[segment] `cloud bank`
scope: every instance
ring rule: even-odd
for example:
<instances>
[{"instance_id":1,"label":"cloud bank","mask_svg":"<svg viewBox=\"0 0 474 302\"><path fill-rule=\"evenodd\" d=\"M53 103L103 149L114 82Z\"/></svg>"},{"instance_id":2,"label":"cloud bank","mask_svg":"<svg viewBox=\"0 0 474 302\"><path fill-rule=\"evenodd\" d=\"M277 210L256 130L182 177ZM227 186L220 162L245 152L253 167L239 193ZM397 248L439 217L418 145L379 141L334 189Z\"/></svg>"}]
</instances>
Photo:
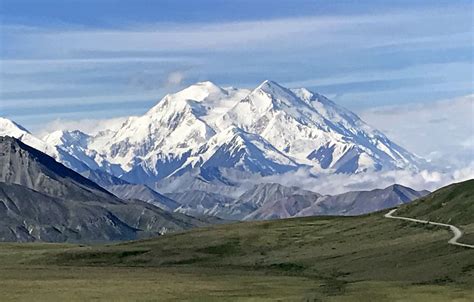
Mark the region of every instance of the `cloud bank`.
<instances>
[{"instance_id":1,"label":"cloud bank","mask_svg":"<svg viewBox=\"0 0 474 302\"><path fill-rule=\"evenodd\" d=\"M404 105L374 108L358 112L362 119L379 129L392 139L409 150L430 161L442 170L448 170L464 167L474 160L474 94L463 97L428 103L417 103Z\"/></svg>"},{"instance_id":2,"label":"cloud bank","mask_svg":"<svg viewBox=\"0 0 474 302\"><path fill-rule=\"evenodd\" d=\"M281 175L277 175L252 179L245 181L243 186L250 187L256 183L278 183L287 186L295 186L319 193L331 195L343 193L350 191L380 189L395 184L400 184L416 190L427 190L432 191L452 183L464 181L470 179L474 179L474 160L462 168L447 172L432 171L424 170L420 172L416 172L403 170L393 171L369 172L349 175L347 174L328 174L314 175L308 170L302 169L295 172L291 172Z\"/></svg>"},{"instance_id":3,"label":"cloud bank","mask_svg":"<svg viewBox=\"0 0 474 302\"><path fill-rule=\"evenodd\" d=\"M38 131L33 133L39 137L43 137L48 134L54 131L63 130L69 131L72 130L78 130L90 135L94 135L101 131L108 130L115 130L119 129L121 125L125 122L128 117L116 117L118 118L104 119L84 119L74 120L56 119L50 122L45 125Z\"/></svg>"}]
</instances>

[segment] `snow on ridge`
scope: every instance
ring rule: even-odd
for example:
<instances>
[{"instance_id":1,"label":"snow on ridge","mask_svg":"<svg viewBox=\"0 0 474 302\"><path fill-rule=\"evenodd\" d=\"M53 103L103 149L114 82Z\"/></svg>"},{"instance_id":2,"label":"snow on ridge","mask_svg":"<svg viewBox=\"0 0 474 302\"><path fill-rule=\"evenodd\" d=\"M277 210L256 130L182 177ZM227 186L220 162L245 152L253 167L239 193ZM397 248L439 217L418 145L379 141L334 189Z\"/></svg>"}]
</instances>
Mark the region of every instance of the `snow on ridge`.
<instances>
[{"instance_id":1,"label":"snow on ridge","mask_svg":"<svg viewBox=\"0 0 474 302\"><path fill-rule=\"evenodd\" d=\"M54 146L52 153L59 151L68 155L70 166L72 158L84 163L92 169L100 168L118 177L126 175L128 181L157 180L200 167L233 168L264 175L281 173L303 166L313 167L315 171L350 173L386 169L417 169L418 158L391 141L382 133L368 125L355 114L321 95L303 88L289 89L267 79L254 89L223 88L211 82L199 82L173 94L166 95L144 115L127 119L118 130L104 131L92 136L76 131L53 132L45 137L46 145ZM29 134L18 127L12 130L9 125L10 132ZM0 119L0 130L7 128L6 123ZM61 161L61 156L55 155Z\"/></svg>"},{"instance_id":2,"label":"snow on ridge","mask_svg":"<svg viewBox=\"0 0 474 302\"><path fill-rule=\"evenodd\" d=\"M0 117L0 136L10 136L18 139L30 146L51 156L56 157L57 153L54 147L50 146L46 143L40 139L31 134L28 130L15 122L6 118Z\"/></svg>"}]
</instances>

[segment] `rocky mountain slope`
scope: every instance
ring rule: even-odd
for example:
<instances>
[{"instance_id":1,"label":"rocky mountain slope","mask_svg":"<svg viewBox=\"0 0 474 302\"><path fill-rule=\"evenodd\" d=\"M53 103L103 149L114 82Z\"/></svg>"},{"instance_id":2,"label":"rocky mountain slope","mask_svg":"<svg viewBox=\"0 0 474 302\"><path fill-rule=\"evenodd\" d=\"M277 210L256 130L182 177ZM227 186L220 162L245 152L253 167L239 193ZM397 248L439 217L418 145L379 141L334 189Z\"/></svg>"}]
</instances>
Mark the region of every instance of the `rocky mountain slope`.
<instances>
[{"instance_id":1,"label":"rocky mountain slope","mask_svg":"<svg viewBox=\"0 0 474 302\"><path fill-rule=\"evenodd\" d=\"M324 195L294 187L288 187L275 183L262 183L254 186L235 199L224 195L195 190L179 193L168 193L167 196L182 204L175 211L195 216L204 215L210 215L230 220L262 220L287 218L301 216L342 215L360 215L408 203L429 193L428 191L416 191L410 188L399 185L393 185L383 189L377 189L369 191L353 191L336 195Z\"/></svg>"},{"instance_id":2,"label":"rocky mountain slope","mask_svg":"<svg viewBox=\"0 0 474 302\"><path fill-rule=\"evenodd\" d=\"M127 182L106 172L97 165L93 165L88 156L77 156L67 149L57 145L46 142L36 137L26 129L20 125L8 119L0 117L0 136L6 136L13 137L21 141L25 144L32 147L37 150L48 155L69 168L102 186L108 185L123 184ZM69 132L61 132L74 146L73 148L81 148L76 145L77 138L80 137L80 132L74 131ZM87 152L81 149L81 152Z\"/></svg>"},{"instance_id":3,"label":"rocky mountain slope","mask_svg":"<svg viewBox=\"0 0 474 302\"><path fill-rule=\"evenodd\" d=\"M315 204L299 212L297 216L330 215L359 215L377 211L407 203L426 195L430 193L429 191L416 191L407 187L399 185L393 185L386 188L367 191L353 191L331 196L324 196L318 200Z\"/></svg>"},{"instance_id":4,"label":"rocky mountain slope","mask_svg":"<svg viewBox=\"0 0 474 302\"><path fill-rule=\"evenodd\" d=\"M416 191L400 185L396 185L390 186L384 189L378 189L370 191L353 191L333 196L327 195L323 196L317 193L303 190L296 187L287 187L277 184L263 184L254 187L242 195L236 200L228 206L223 206L220 212L215 215L225 218L230 218L246 220L258 220L277 219L301 216L344 215L360 215L392 207L410 202L429 193L428 191Z\"/></svg>"},{"instance_id":5,"label":"rocky mountain slope","mask_svg":"<svg viewBox=\"0 0 474 302\"><path fill-rule=\"evenodd\" d=\"M153 190L146 185L132 184L120 184L118 185L113 185L105 187L108 191L123 199L138 199L152 204L164 210L171 212L178 208L181 204L172 199Z\"/></svg>"},{"instance_id":6,"label":"rocky mountain slope","mask_svg":"<svg viewBox=\"0 0 474 302\"><path fill-rule=\"evenodd\" d=\"M314 202L321 196L320 194L304 190L297 187L288 187L273 183L266 183L257 185L243 193L241 196L229 204L216 211L215 215L231 219L264 219L267 217L252 216L253 213L269 204L282 200L289 203L294 198L298 196L303 198L308 202L306 206L310 205ZM284 215L280 218L286 218L294 216L297 213L296 206L293 206L293 214ZM271 211L273 212L277 209L273 209Z\"/></svg>"},{"instance_id":7,"label":"rocky mountain slope","mask_svg":"<svg viewBox=\"0 0 474 302\"><path fill-rule=\"evenodd\" d=\"M178 213L170 213L148 203L137 200L121 200L95 183L62 165L49 156L11 137L0 137L0 241L26 241L81 242L127 240L158 235L165 232L180 230L201 225L207 225L206 221L197 219Z\"/></svg>"},{"instance_id":8,"label":"rocky mountain slope","mask_svg":"<svg viewBox=\"0 0 474 302\"><path fill-rule=\"evenodd\" d=\"M325 173L361 173L365 171L403 169L417 170L424 162L388 139L384 134L368 125L356 115L319 94L303 89L288 89L272 81L265 81L253 90L220 87L210 82L196 83L176 93L167 95L142 116L130 117L116 130L105 129L93 135L77 131L54 131L40 140L19 125L6 119L0 119L0 134L13 136L45 153L123 199L140 199L167 211L196 215L211 215L228 219L268 219L307 215L356 215L389 207L412 200L421 194L399 186L371 192L350 192L344 195L328 196L273 184L261 184L247 192L243 181L250 179L258 181L260 176L270 176L304 169L310 177ZM47 179L28 178L12 172L5 177L20 179L34 190L50 187L52 191L61 187ZM108 194L99 188L100 194Z\"/></svg>"},{"instance_id":9,"label":"rocky mountain slope","mask_svg":"<svg viewBox=\"0 0 474 302\"><path fill-rule=\"evenodd\" d=\"M189 215L198 217L204 215L216 216L216 213L220 207L230 203L234 200L230 197L216 193L209 192L197 190L191 190L181 193L169 193L165 195L179 203L181 205L174 210L177 212L184 213Z\"/></svg>"}]
</instances>

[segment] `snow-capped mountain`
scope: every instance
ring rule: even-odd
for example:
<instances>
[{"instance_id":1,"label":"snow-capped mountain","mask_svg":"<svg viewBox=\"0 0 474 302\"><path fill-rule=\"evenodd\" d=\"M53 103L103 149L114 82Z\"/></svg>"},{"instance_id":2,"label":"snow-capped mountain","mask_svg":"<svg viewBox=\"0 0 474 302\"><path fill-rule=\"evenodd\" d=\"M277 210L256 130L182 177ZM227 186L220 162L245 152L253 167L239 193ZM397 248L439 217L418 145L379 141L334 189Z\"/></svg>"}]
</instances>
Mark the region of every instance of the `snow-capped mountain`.
<instances>
[{"instance_id":1,"label":"snow-capped mountain","mask_svg":"<svg viewBox=\"0 0 474 302\"><path fill-rule=\"evenodd\" d=\"M127 182L104 171L101 166L97 165L91 158L85 155L90 153L85 146L89 136L79 131L56 131L46 137L46 140L39 139L22 126L8 119L0 117L0 136L8 136L13 137L34 148L52 157L57 161L76 172L102 186L116 185L121 184L127 184Z\"/></svg>"},{"instance_id":2,"label":"snow-capped mountain","mask_svg":"<svg viewBox=\"0 0 474 302\"><path fill-rule=\"evenodd\" d=\"M8 136L13 137L34 148L52 157L66 166L80 173L88 169L87 165L73 155L71 155L68 151L61 148L53 144L48 143L38 138L32 134L26 129L20 125L8 119L0 117L0 136Z\"/></svg>"},{"instance_id":3,"label":"snow-capped mountain","mask_svg":"<svg viewBox=\"0 0 474 302\"><path fill-rule=\"evenodd\" d=\"M53 157L57 157L57 152L56 148L49 145L40 139L31 134L28 130L11 120L4 118L0 117L0 136L8 136L16 138L20 140L24 143L36 149Z\"/></svg>"},{"instance_id":4,"label":"snow-capped mountain","mask_svg":"<svg viewBox=\"0 0 474 302\"><path fill-rule=\"evenodd\" d=\"M176 171L171 175L178 175L197 166L205 169L210 168L234 168L254 173L259 173L263 175L268 175L285 172L294 169L298 167L298 163L277 149L262 137L258 135L249 133L235 127L231 126L221 132L215 135L194 152L192 152L187 161L182 168Z\"/></svg>"},{"instance_id":5,"label":"snow-capped mountain","mask_svg":"<svg viewBox=\"0 0 474 302\"><path fill-rule=\"evenodd\" d=\"M213 124L214 120L245 95L245 91L234 89L223 89L210 82L203 82L191 86L175 94L167 95L155 106L148 111L144 116L129 118L117 132L103 143L95 139L91 141L90 148L96 150L105 156L111 163L119 165L126 173L132 170L141 162L146 162L142 169L159 177L165 177L183 165L192 152L196 150L217 134L217 127Z\"/></svg>"},{"instance_id":6,"label":"snow-capped mountain","mask_svg":"<svg viewBox=\"0 0 474 302\"><path fill-rule=\"evenodd\" d=\"M210 82L200 82L176 93L167 95L143 115L128 118L118 130L105 130L93 136L77 131L56 131L42 138L46 146L54 146L53 152L63 153L94 170L100 169L130 182L146 184L155 187L156 182L198 171L204 179L217 179L224 182L220 170L234 170L246 173L265 175L279 174L304 167L309 168L315 173L357 173L370 170L395 169L416 169L420 162L418 158L391 141L382 133L366 124L358 116L321 95L305 89L287 89L272 81L265 81L253 90L220 87ZM74 169L72 164L67 164L60 154L57 159Z\"/></svg>"},{"instance_id":7,"label":"snow-capped mountain","mask_svg":"<svg viewBox=\"0 0 474 302\"><path fill-rule=\"evenodd\" d=\"M351 173L372 170L403 168L414 164L416 160L414 156L389 140L383 134L364 123L358 116L321 95L311 92L304 88L289 90L272 81L265 81L220 118L223 125L233 125L251 133L258 134L287 155L296 159L299 163L311 165L319 170L330 169L338 172Z\"/></svg>"}]
</instances>

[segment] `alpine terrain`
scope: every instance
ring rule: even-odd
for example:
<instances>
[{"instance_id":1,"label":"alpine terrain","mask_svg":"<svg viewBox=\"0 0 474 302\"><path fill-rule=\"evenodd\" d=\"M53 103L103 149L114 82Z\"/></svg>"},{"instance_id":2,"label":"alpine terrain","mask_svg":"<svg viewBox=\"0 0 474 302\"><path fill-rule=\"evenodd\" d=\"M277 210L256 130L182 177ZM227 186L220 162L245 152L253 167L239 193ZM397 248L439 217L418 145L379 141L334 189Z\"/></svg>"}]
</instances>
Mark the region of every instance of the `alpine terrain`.
<instances>
[{"instance_id":1,"label":"alpine terrain","mask_svg":"<svg viewBox=\"0 0 474 302\"><path fill-rule=\"evenodd\" d=\"M253 90L220 87L210 82L200 82L173 94L168 94L144 115L130 117L117 129L105 129L93 135L78 131L55 131L39 139L23 127L5 118L0 118L0 134L14 137L46 154L113 194L124 200L141 200L167 211L195 216L212 216L233 220L256 220L318 215L358 215L391 207L408 202L426 194L398 185L368 192L348 192L338 196L323 195L295 187L288 187L275 183L263 183L251 186L244 181L264 176L276 175L304 169L315 177L323 173L360 173L367 171L402 169L418 170L423 161L391 141L383 134L369 126L353 113L321 95L304 89L288 89L272 81L265 81Z\"/></svg>"},{"instance_id":2,"label":"alpine terrain","mask_svg":"<svg viewBox=\"0 0 474 302\"><path fill-rule=\"evenodd\" d=\"M0 137L0 241L93 242L127 240L159 235L171 231L181 230L197 226L208 225L206 221L197 219L178 213L170 213L149 203L137 200L121 200L95 183L57 162L51 157L11 137Z\"/></svg>"},{"instance_id":3,"label":"alpine terrain","mask_svg":"<svg viewBox=\"0 0 474 302\"><path fill-rule=\"evenodd\" d=\"M272 81L265 81L253 90L220 87L210 82L200 82L174 94L168 94L144 115L130 117L116 130L105 129L94 136L77 131L56 131L45 136L42 141L59 153L55 158L77 171L83 169L81 165L77 168L71 158L85 164L92 171L99 169L128 182L146 184L155 189L170 179L193 175L195 181L186 183L196 189L203 189L206 184L216 183L220 185L234 186L238 181L240 173L263 175L279 174L303 168L311 169L312 173L357 173L371 170L416 169L422 161L387 138L384 134L369 126L356 115L319 94L303 89L288 89ZM195 182L204 182L200 187Z\"/></svg>"},{"instance_id":4,"label":"alpine terrain","mask_svg":"<svg viewBox=\"0 0 474 302\"><path fill-rule=\"evenodd\" d=\"M389 210L384 211L356 217L311 217L227 224L191 230L150 239L117 244L86 246L35 243L28 246L16 244L0 244L0 270L0 295L15 300L36 300L39 292L45 300L77 301L86 300L154 300L173 301L179 300L202 301L377 301L474 301L474 249L447 243L453 234L445 227L383 217ZM474 245L473 180L467 182L450 185L409 204L400 206L395 214L416 219L426 219L453 224L463 232L460 243ZM271 186L265 189L276 193L278 188ZM27 290L33 282L38 290Z\"/></svg>"}]
</instances>

